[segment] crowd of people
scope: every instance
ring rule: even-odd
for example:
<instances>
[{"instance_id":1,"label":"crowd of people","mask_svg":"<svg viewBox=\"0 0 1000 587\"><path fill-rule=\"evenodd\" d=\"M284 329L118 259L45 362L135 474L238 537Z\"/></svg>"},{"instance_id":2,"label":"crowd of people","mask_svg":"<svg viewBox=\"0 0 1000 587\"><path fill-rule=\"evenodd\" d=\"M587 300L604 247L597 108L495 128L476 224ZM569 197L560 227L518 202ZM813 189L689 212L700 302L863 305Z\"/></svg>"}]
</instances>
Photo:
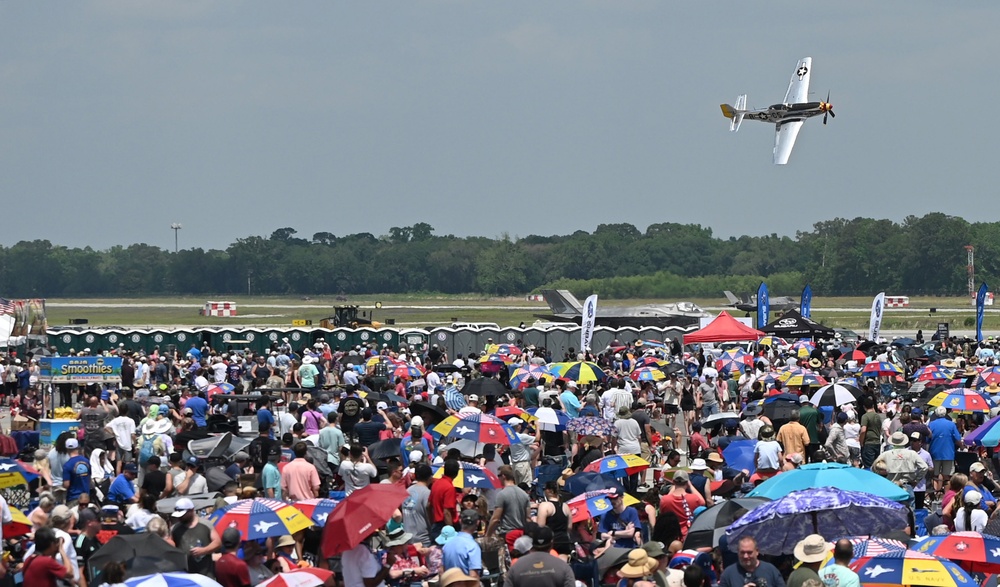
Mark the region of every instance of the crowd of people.
<instances>
[{"instance_id":1,"label":"crowd of people","mask_svg":"<svg viewBox=\"0 0 1000 587\"><path fill-rule=\"evenodd\" d=\"M223 586L256 585L279 573L303 567L330 569L333 583L351 587L502 584L513 587L622 585L768 587L860 584L850 567L853 545L839 536L808 536L790 556L761 557L753 538L692 546L686 539L694 521L708 508L744 494L769 479L812 463L836 462L872 470L907 491L912 523L900 530L910 535L986 530L997 516L992 451L964 444L965 436L991 416L990 410L955 410L928 404L930 386L906 377L930 364L926 355L907 356L889 344L844 350L840 340L802 351L778 345L750 345L738 363L725 365L722 349L682 347L679 342L633 341L595 353L500 345L452 358L441 348L333 347L325 341L294 350L286 339L266 353L193 346L183 353L117 351L123 360L121 386L59 384L53 394L57 405L78 407L81 429L20 457L38 476L31 484L30 533L7 542L1 573L6 581L114 584L128 569L116 562L94 577L88 558L115 535L150 532L187 553L187 571L213 577ZM216 528L207 520L212 511L244 499L269 498L294 504L331 495L346 496L377 483L400 485L409 495L386 524L379 523L359 546L331 557L322 551L322 525L292 534L250 541L235 528ZM982 374L997 361L990 342L970 347L943 340L935 345L945 390L978 388L987 401L1000 382ZM37 415L50 406L40 386L34 356L3 356L0 378L14 413ZM251 415L257 436L222 462L198 456L190 447ZM449 418L481 424L496 418L507 435L502 441L464 440L439 427ZM755 440L750 466L726 462L725 449L736 440ZM824 383L842 383L853 397L830 403L816 394ZM559 361L592 364L589 376L572 375L551 366ZM862 376L870 363L894 363L900 372ZM615 457L638 459L634 467L600 469ZM597 511L578 499L587 491L599 491ZM250 408L237 409L237 399L254 394Z\"/></svg>"}]
</instances>

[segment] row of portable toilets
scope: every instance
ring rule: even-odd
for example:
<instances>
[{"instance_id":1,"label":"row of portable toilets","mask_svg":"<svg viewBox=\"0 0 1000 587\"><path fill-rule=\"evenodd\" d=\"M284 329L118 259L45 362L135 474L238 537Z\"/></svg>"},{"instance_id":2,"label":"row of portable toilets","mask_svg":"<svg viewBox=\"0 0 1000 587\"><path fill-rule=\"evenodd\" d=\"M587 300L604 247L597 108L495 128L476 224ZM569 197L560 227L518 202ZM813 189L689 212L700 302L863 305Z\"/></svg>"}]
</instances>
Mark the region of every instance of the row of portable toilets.
<instances>
[{"instance_id":1,"label":"row of portable toilets","mask_svg":"<svg viewBox=\"0 0 1000 587\"><path fill-rule=\"evenodd\" d=\"M265 352L280 345L285 337L295 350L310 346L322 338L334 348L346 349L352 346L375 344L377 348L396 348L413 346L417 351L432 343L447 351L449 357L483 351L490 343L545 347L560 357L571 348L580 349L580 326L570 326L544 329L534 328L466 329L438 328L427 330L419 329L361 328L357 329L287 328L222 328L123 330L115 329L49 330L48 344L55 347L59 354L79 353L89 349L91 354L120 349L131 351L176 350L183 352L195 345L200 347L206 344L218 351L250 349L255 352ZM606 349L616 340L626 344L639 340L663 341L683 337L684 330L676 328L618 328L597 327L593 335L591 348L598 351Z\"/></svg>"}]
</instances>

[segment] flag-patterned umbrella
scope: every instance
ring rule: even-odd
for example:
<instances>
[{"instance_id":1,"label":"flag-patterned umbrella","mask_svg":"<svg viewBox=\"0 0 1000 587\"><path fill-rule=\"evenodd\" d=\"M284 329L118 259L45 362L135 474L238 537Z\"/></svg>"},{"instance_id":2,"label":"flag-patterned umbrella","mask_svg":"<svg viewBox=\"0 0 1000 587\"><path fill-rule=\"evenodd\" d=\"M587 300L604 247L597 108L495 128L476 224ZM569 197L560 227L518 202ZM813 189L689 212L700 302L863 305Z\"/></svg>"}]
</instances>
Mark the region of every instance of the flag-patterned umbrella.
<instances>
[{"instance_id":1,"label":"flag-patterned umbrella","mask_svg":"<svg viewBox=\"0 0 1000 587\"><path fill-rule=\"evenodd\" d=\"M650 463L637 455L625 454L627 455L615 455L607 456L593 462L586 466L584 470L589 472L606 473L610 473L617 477L632 475L641 472L649 467Z\"/></svg>"},{"instance_id":2,"label":"flag-patterned umbrella","mask_svg":"<svg viewBox=\"0 0 1000 587\"><path fill-rule=\"evenodd\" d=\"M604 489L587 492L572 498L566 502L571 512L571 522L576 523L599 517L612 510L612 499L618 495L622 495L626 507L640 503L638 499L626 493L622 494L613 489Z\"/></svg>"},{"instance_id":3,"label":"flag-patterned umbrella","mask_svg":"<svg viewBox=\"0 0 1000 587\"><path fill-rule=\"evenodd\" d=\"M471 413L450 416L438 424L432 429L434 433L451 440L465 439L476 442L508 445L521 442L514 431L505 421L487 414Z\"/></svg>"},{"instance_id":4,"label":"flag-patterned umbrella","mask_svg":"<svg viewBox=\"0 0 1000 587\"><path fill-rule=\"evenodd\" d=\"M486 354L494 354L502 356L511 356L512 359L522 354L522 350L518 347L514 345L504 344L494 344L488 346L485 351Z\"/></svg>"},{"instance_id":5,"label":"flag-patterned umbrella","mask_svg":"<svg viewBox=\"0 0 1000 587\"><path fill-rule=\"evenodd\" d=\"M309 568L302 568L280 573L258 584L257 587L319 587L325 584L330 578L334 576L334 572L324 569L311 567Z\"/></svg>"},{"instance_id":6,"label":"flag-patterned umbrella","mask_svg":"<svg viewBox=\"0 0 1000 587\"><path fill-rule=\"evenodd\" d=\"M975 385L977 388L983 386L992 386L1000 384L1000 366L994 366L986 369L979 373L979 374L975 381Z\"/></svg>"},{"instance_id":7,"label":"flag-patterned umbrella","mask_svg":"<svg viewBox=\"0 0 1000 587\"><path fill-rule=\"evenodd\" d=\"M407 364L401 364L394 367L391 372L391 378L413 379L421 377L423 373L422 369L416 366Z\"/></svg>"},{"instance_id":8,"label":"flag-patterned umbrella","mask_svg":"<svg viewBox=\"0 0 1000 587\"><path fill-rule=\"evenodd\" d=\"M877 585L918 585L939 586L974 585L973 579L955 563L933 556L912 550L890 552L872 557L864 557L852 562L849 567L859 576L861 584L870 587Z\"/></svg>"},{"instance_id":9,"label":"flag-patterned umbrella","mask_svg":"<svg viewBox=\"0 0 1000 587\"><path fill-rule=\"evenodd\" d=\"M213 513L209 519L220 534L229 527L238 528L244 540L255 540L261 538L291 534L310 527L314 524L306 515L291 505L277 500L262 498L247 500L240 500Z\"/></svg>"},{"instance_id":10,"label":"flag-patterned umbrella","mask_svg":"<svg viewBox=\"0 0 1000 587\"><path fill-rule=\"evenodd\" d=\"M517 406L498 406L491 415L497 418L506 421L513 417L517 417L524 421L529 422L535 419L534 415Z\"/></svg>"},{"instance_id":11,"label":"flag-patterned umbrella","mask_svg":"<svg viewBox=\"0 0 1000 587\"><path fill-rule=\"evenodd\" d=\"M945 535L928 537L913 547L915 551L943 558L955 562L966 571L984 573L1000 573L1000 537L977 532L963 531Z\"/></svg>"},{"instance_id":12,"label":"flag-patterned umbrella","mask_svg":"<svg viewBox=\"0 0 1000 587\"><path fill-rule=\"evenodd\" d=\"M292 505L304 514L315 523L320 526L323 526L334 509L343 499L342 495L340 499L324 498L316 498L296 502Z\"/></svg>"},{"instance_id":13,"label":"flag-patterned umbrella","mask_svg":"<svg viewBox=\"0 0 1000 587\"><path fill-rule=\"evenodd\" d=\"M790 351L795 356L801 358L808 358L812 352L816 348L814 343L810 340L806 339L800 339L791 344Z\"/></svg>"},{"instance_id":14,"label":"flag-patterned umbrella","mask_svg":"<svg viewBox=\"0 0 1000 587\"><path fill-rule=\"evenodd\" d=\"M759 345L764 346L768 346L772 348L782 348L788 346L788 344L786 340L780 337L774 335L770 335L762 338L758 343Z\"/></svg>"},{"instance_id":15,"label":"flag-patterned umbrella","mask_svg":"<svg viewBox=\"0 0 1000 587\"><path fill-rule=\"evenodd\" d=\"M936 364L932 364L918 369L914 374L914 381L936 382L943 383L951 380L954 376L954 371Z\"/></svg>"},{"instance_id":16,"label":"flag-patterned umbrella","mask_svg":"<svg viewBox=\"0 0 1000 587\"><path fill-rule=\"evenodd\" d=\"M33 480L37 478L38 474L18 461L7 458L0 458L0 488L13 487L23 485L27 485Z\"/></svg>"},{"instance_id":17,"label":"flag-patterned umbrella","mask_svg":"<svg viewBox=\"0 0 1000 587\"><path fill-rule=\"evenodd\" d=\"M892 363L873 361L873 362L866 364L862 370L862 373L867 376L894 376L902 374L901 369Z\"/></svg>"},{"instance_id":18,"label":"flag-patterned umbrella","mask_svg":"<svg viewBox=\"0 0 1000 587\"><path fill-rule=\"evenodd\" d=\"M988 412L991 406L990 402L978 392L976 390L965 388L960 388L947 391L942 391L927 401L927 405L935 407L942 406L953 411L961 413L981 413Z\"/></svg>"},{"instance_id":19,"label":"flag-patterned umbrella","mask_svg":"<svg viewBox=\"0 0 1000 587\"><path fill-rule=\"evenodd\" d=\"M464 462L460 462L460 469L458 477L453 480L453 485L460 489L465 488L498 489L502 487L502 483L498 477L490 470L475 464ZM434 478L442 478L444 473L444 469L443 465L433 465L434 473Z\"/></svg>"},{"instance_id":20,"label":"flag-patterned umbrella","mask_svg":"<svg viewBox=\"0 0 1000 587\"><path fill-rule=\"evenodd\" d=\"M791 376L785 380L785 385L788 387L820 387L828 384L828 382L822 377L814 373L802 373Z\"/></svg>"}]
</instances>

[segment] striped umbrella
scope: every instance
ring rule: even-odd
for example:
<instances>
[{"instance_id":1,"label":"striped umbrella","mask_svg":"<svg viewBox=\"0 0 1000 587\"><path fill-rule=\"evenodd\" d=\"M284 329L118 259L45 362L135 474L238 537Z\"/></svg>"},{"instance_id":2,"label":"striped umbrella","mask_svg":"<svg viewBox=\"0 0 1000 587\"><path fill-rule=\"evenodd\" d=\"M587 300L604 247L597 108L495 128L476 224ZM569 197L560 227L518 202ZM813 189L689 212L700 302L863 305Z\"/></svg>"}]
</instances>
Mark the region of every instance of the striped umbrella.
<instances>
[{"instance_id":1,"label":"striped umbrella","mask_svg":"<svg viewBox=\"0 0 1000 587\"><path fill-rule=\"evenodd\" d=\"M626 507L640 503L638 499L626 493L622 494L614 489L604 489L586 492L570 499L565 503L571 509L571 522L576 523L599 517L612 510L612 500L620 494L623 498L624 503Z\"/></svg>"},{"instance_id":2,"label":"striped umbrella","mask_svg":"<svg viewBox=\"0 0 1000 587\"><path fill-rule=\"evenodd\" d=\"M971 414L976 413L988 412L991 406L988 400L975 390L966 388L961 388L952 390L940 392L928 401L927 405L935 407L942 406L955 412Z\"/></svg>"},{"instance_id":3,"label":"striped umbrella","mask_svg":"<svg viewBox=\"0 0 1000 587\"><path fill-rule=\"evenodd\" d=\"M291 505L277 500L261 498L246 500L240 500L214 512L209 519L220 534L227 528L233 527L239 530L244 540L252 540L295 533L312 526L313 522L303 513Z\"/></svg>"},{"instance_id":4,"label":"striped umbrella","mask_svg":"<svg viewBox=\"0 0 1000 587\"><path fill-rule=\"evenodd\" d=\"M343 499L343 492L340 492L341 496L340 499L324 498L316 498L295 502L293 506L307 516L315 523L321 527L325 525L328 517Z\"/></svg>"},{"instance_id":5,"label":"striped umbrella","mask_svg":"<svg viewBox=\"0 0 1000 587\"><path fill-rule=\"evenodd\" d=\"M476 442L509 445L513 443L520 443L518 436L510 426L504 421L488 414L474 413L468 413L450 416L432 428L434 434L453 440L470 440Z\"/></svg>"},{"instance_id":6,"label":"striped umbrella","mask_svg":"<svg viewBox=\"0 0 1000 587\"><path fill-rule=\"evenodd\" d=\"M902 371L894 364L887 362L883 362L873 361L873 362L866 364L862 370L862 373L867 376L893 376L902 374Z\"/></svg>"},{"instance_id":7,"label":"striped umbrella","mask_svg":"<svg viewBox=\"0 0 1000 587\"><path fill-rule=\"evenodd\" d=\"M553 363L549 368L551 373L557 377L575 381L579 383L590 383L604 381L608 376L596 363L590 362L577 361L573 362Z\"/></svg>"},{"instance_id":8,"label":"striped umbrella","mask_svg":"<svg viewBox=\"0 0 1000 587\"><path fill-rule=\"evenodd\" d=\"M1000 445L1000 415L999 415L988 420L981 425L966 434L963 439L966 445L977 446L995 447Z\"/></svg>"},{"instance_id":9,"label":"striped umbrella","mask_svg":"<svg viewBox=\"0 0 1000 587\"><path fill-rule=\"evenodd\" d=\"M464 462L460 462L460 469L458 477L453 480L454 487L461 489L465 488L498 489L503 486L499 478L490 470L475 464ZM444 465L434 465L434 478L442 479L444 472Z\"/></svg>"},{"instance_id":10,"label":"striped umbrella","mask_svg":"<svg viewBox=\"0 0 1000 587\"><path fill-rule=\"evenodd\" d=\"M731 372L734 370L741 372L752 365L753 355L745 351L741 348L732 348L724 351L715 363L717 369L721 372Z\"/></svg>"},{"instance_id":11,"label":"striped umbrella","mask_svg":"<svg viewBox=\"0 0 1000 587\"><path fill-rule=\"evenodd\" d=\"M790 350L796 357L803 358L807 358L816 349L815 345L811 340L805 339L801 339L796 341L791 345Z\"/></svg>"},{"instance_id":12,"label":"striped umbrella","mask_svg":"<svg viewBox=\"0 0 1000 587\"><path fill-rule=\"evenodd\" d=\"M655 367L640 367L633 370L628 376L634 381L658 381L666 379L667 376L659 369Z\"/></svg>"},{"instance_id":13,"label":"striped umbrella","mask_svg":"<svg viewBox=\"0 0 1000 587\"><path fill-rule=\"evenodd\" d=\"M527 380L533 377L536 381L541 377L546 377L551 375L548 368L543 365L536 365L530 364L528 365L521 365L513 369L510 374L510 387L513 389L519 389L527 385Z\"/></svg>"},{"instance_id":14,"label":"striped umbrella","mask_svg":"<svg viewBox=\"0 0 1000 587\"><path fill-rule=\"evenodd\" d=\"M617 477L632 475L647 469L651 464L637 455L625 454L627 455L613 455L594 461L585 467L584 471L600 473L611 473Z\"/></svg>"}]
</instances>

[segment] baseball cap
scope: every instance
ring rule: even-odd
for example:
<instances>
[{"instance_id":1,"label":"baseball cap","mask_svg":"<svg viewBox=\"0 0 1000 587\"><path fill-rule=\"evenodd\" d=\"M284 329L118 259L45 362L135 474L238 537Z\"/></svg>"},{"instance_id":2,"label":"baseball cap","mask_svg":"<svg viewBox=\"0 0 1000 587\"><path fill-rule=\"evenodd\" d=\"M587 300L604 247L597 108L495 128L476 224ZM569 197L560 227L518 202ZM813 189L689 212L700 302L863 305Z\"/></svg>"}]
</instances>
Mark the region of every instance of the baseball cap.
<instances>
[{"instance_id":1,"label":"baseball cap","mask_svg":"<svg viewBox=\"0 0 1000 587\"><path fill-rule=\"evenodd\" d=\"M424 424L423 418L420 416L415 416L411 419L410 423L411 427L414 426L418 426L422 428Z\"/></svg>"},{"instance_id":2,"label":"baseball cap","mask_svg":"<svg viewBox=\"0 0 1000 587\"><path fill-rule=\"evenodd\" d=\"M975 490L971 490L966 492L963 499L964 503L971 504L980 504L982 500L982 494Z\"/></svg>"},{"instance_id":3,"label":"baseball cap","mask_svg":"<svg viewBox=\"0 0 1000 587\"><path fill-rule=\"evenodd\" d=\"M468 401L471 402L478 402L479 400L479 396L475 394L472 394L468 396Z\"/></svg>"},{"instance_id":4,"label":"baseball cap","mask_svg":"<svg viewBox=\"0 0 1000 587\"><path fill-rule=\"evenodd\" d=\"M976 462L971 465L969 469L970 472L986 472L986 467L980 462Z\"/></svg>"},{"instance_id":5,"label":"baseball cap","mask_svg":"<svg viewBox=\"0 0 1000 587\"><path fill-rule=\"evenodd\" d=\"M409 457L410 462L413 463L420 462L423 458L423 452L419 450L414 450L410 452Z\"/></svg>"},{"instance_id":6,"label":"baseball cap","mask_svg":"<svg viewBox=\"0 0 1000 587\"><path fill-rule=\"evenodd\" d=\"M181 498L176 502L172 516L176 518L182 517L187 512L195 509L195 507L192 500L188 498Z\"/></svg>"},{"instance_id":7,"label":"baseball cap","mask_svg":"<svg viewBox=\"0 0 1000 587\"><path fill-rule=\"evenodd\" d=\"M222 535L222 546L226 549L233 549L239 546L242 540L240 531L236 528L229 527L225 529Z\"/></svg>"},{"instance_id":8,"label":"baseball cap","mask_svg":"<svg viewBox=\"0 0 1000 587\"><path fill-rule=\"evenodd\" d=\"M480 517L477 511L472 509L467 509L462 511L460 518L462 525L471 525L476 524L480 521Z\"/></svg>"},{"instance_id":9,"label":"baseball cap","mask_svg":"<svg viewBox=\"0 0 1000 587\"><path fill-rule=\"evenodd\" d=\"M54 524L61 524L70 519L72 515L70 508L64 505L57 505L51 512L50 516Z\"/></svg>"},{"instance_id":10,"label":"baseball cap","mask_svg":"<svg viewBox=\"0 0 1000 587\"><path fill-rule=\"evenodd\" d=\"M673 476L673 482L676 484L683 484L688 483L690 479L689 475L686 471L680 470L682 471L676 471Z\"/></svg>"},{"instance_id":11,"label":"baseball cap","mask_svg":"<svg viewBox=\"0 0 1000 587\"><path fill-rule=\"evenodd\" d=\"M534 537L533 542L534 547L544 547L551 544L553 541L554 535L552 529L546 526L544 526L539 528Z\"/></svg>"},{"instance_id":12,"label":"baseball cap","mask_svg":"<svg viewBox=\"0 0 1000 587\"><path fill-rule=\"evenodd\" d=\"M508 424L512 426L516 426L525 423L522 419L515 417L508 419Z\"/></svg>"},{"instance_id":13,"label":"baseball cap","mask_svg":"<svg viewBox=\"0 0 1000 587\"><path fill-rule=\"evenodd\" d=\"M135 463L128 463L124 465L123 470L124 472L137 473L138 469Z\"/></svg>"},{"instance_id":14,"label":"baseball cap","mask_svg":"<svg viewBox=\"0 0 1000 587\"><path fill-rule=\"evenodd\" d=\"M197 457L191 456L185 461L188 466L198 466L199 464Z\"/></svg>"},{"instance_id":15,"label":"baseball cap","mask_svg":"<svg viewBox=\"0 0 1000 587\"><path fill-rule=\"evenodd\" d=\"M65 447L69 450L71 450L79 448L79 443L77 439L73 438L66 439Z\"/></svg>"}]
</instances>

